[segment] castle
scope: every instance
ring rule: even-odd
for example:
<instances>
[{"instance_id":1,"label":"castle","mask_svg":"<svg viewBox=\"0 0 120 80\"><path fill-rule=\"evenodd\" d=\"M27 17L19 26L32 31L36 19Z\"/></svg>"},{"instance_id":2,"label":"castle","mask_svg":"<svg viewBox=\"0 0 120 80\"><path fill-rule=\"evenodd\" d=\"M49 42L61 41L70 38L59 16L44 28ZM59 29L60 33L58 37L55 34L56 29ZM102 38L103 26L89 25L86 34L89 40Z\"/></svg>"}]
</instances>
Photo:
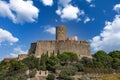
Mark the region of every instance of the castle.
<instances>
[{"instance_id":1,"label":"castle","mask_svg":"<svg viewBox=\"0 0 120 80\"><path fill-rule=\"evenodd\" d=\"M57 26L56 29L56 40L41 40L34 43L31 43L31 46L29 50L29 54L33 54L36 56L34 57L40 58L42 54L46 54L50 55L51 53L55 53L56 56L58 53L69 52L73 52L77 54L79 58L86 57L87 57L91 58L90 49L90 45L88 41L79 41L77 38L77 36L71 38L67 38L66 35L66 27L64 26Z\"/></svg>"}]
</instances>

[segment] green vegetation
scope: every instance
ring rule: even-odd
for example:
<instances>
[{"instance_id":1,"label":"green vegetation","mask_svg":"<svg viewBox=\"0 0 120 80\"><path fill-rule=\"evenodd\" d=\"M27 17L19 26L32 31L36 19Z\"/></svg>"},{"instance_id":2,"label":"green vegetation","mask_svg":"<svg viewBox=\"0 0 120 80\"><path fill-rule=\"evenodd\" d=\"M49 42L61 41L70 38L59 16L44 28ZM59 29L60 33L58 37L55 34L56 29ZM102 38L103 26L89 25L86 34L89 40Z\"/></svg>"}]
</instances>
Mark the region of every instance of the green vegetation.
<instances>
[{"instance_id":1,"label":"green vegetation","mask_svg":"<svg viewBox=\"0 0 120 80\"><path fill-rule=\"evenodd\" d=\"M61 62L66 63L73 62L78 60L78 55L77 57L76 53L69 52L65 52L59 55L58 56L58 60L59 58Z\"/></svg>"},{"instance_id":2,"label":"green vegetation","mask_svg":"<svg viewBox=\"0 0 120 80\"><path fill-rule=\"evenodd\" d=\"M59 75L60 80L61 79L68 80L73 80L73 78L71 77L69 77L75 75L76 71L77 73L77 68L74 66L67 66L66 68L62 69Z\"/></svg>"},{"instance_id":3,"label":"green vegetation","mask_svg":"<svg viewBox=\"0 0 120 80\"><path fill-rule=\"evenodd\" d=\"M35 69L31 70L30 71L29 76L30 78L35 77L36 71Z\"/></svg>"},{"instance_id":4,"label":"green vegetation","mask_svg":"<svg viewBox=\"0 0 120 80\"><path fill-rule=\"evenodd\" d=\"M7 63L3 61L2 60L0 67L0 79L3 80L26 80L27 78L27 74L26 76L25 72L28 68L25 64L20 61L11 61L8 63Z\"/></svg>"},{"instance_id":5,"label":"green vegetation","mask_svg":"<svg viewBox=\"0 0 120 80\"><path fill-rule=\"evenodd\" d=\"M93 53L93 58L84 57L80 59L78 58L77 54L71 52L67 52L61 53L55 56L55 53L54 53L49 56L47 55L49 54L42 54L41 58L36 58L32 55L26 58L21 61L12 61L8 62L2 61L0 63L0 79L3 80L27 80L27 78L31 78L35 76L36 72L36 70L48 70L50 73L47 77L46 79L49 80L54 80L56 78L66 80L76 80L72 77L74 76L78 73L91 73L95 74L98 73L103 74L120 73L120 51L113 51L109 53L106 53L105 51L99 50L101 51L97 51L94 55ZM86 80L84 76L79 80ZM28 70L30 70L29 74L26 74L27 69ZM59 73L56 72L59 70ZM120 78L119 76L116 77ZM106 78L103 79L106 80Z\"/></svg>"},{"instance_id":6,"label":"green vegetation","mask_svg":"<svg viewBox=\"0 0 120 80\"><path fill-rule=\"evenodd\" d=\"M95 57L97 62L101 62L106 69L108 67L109 69L112 65L112 62L113 60L111 56L110 56L105 52L101 50L102 51L95 52L97 53L93 56Z\"/></svg>"},{"instance_id":7,"label":"green vegetation","mask_svg":"<svg viewBox=\"0 0 120 80\"><path fill-rule=\"evenodd\" d=\"M45 79L50 80L55 80L55 75L53 74L48 74L47 78Z\"/></svg>"},{"instance_id":8,"label":"green vegetation","mask_svg":"<svg viewBox=\"0 0 120 80\"><path fill-rule=\"evenodd\" d=\"M39 59L36 58L32 55L22 60L22 64L23 62L29 69L33 69L38 68L38 63Z\"/></svg>"}]
</instances>

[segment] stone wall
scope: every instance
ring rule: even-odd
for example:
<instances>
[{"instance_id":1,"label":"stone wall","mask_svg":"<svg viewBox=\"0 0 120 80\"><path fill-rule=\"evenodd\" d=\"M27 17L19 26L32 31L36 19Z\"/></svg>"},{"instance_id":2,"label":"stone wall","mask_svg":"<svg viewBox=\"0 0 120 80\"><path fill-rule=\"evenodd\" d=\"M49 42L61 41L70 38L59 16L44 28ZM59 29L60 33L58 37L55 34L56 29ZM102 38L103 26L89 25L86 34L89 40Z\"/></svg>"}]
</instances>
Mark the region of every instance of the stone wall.
<instances>
[{"instance_id":1,"label":"stone wall","mask_svg":"<svg viewBox=\"0 0 120 80\"><path fill-rule=\"evenodd\" d=\"M81 41L67 40L45 40L43 41L39 41L36 43L35 56L37 57L41 57L42 54L44 53L44 54L48 53L48 55L49 55L54 52L56 55L59 51L60 53L67 52L73 52L77 54L80 58L83 57L90 57L91 56L90 51L90 47L89 42L85 41Z\"/></svg>"},{"instance_id":2,"label":"stone wall","mask_svg":"<svg viewBox=\"0 0 120 80\"><path fill-rule=\"evenodd\" d=\"M37 43L35 42L36 43L31 43L31 46L29 50L29 54L35 54L36 48Z\"/></svg>"},{"instance_id":3,"label":"stone wall","mask_svg":"<svg viewBox=\"0 0 120 80\"><path fill-rule=\"evenodd\" d=\"M36 57L41 57L42 54L44 54L48 53L49 56L51 52L52 54L54 50L55 52L56 41L54 41L50 40L52 41L38 41L36 45L36 49L35 54Z\"/></svg>"},{"instance_id":4,"label":"stone wall","mask_svg":"<svg viewBox=\"0 0 120 80\"><path fill-rule=\"evenodd\" d=\"M19 54L18 57L18 61L22 60L27 57L27 54Z\"/></svg>"},{"instance_id":5,"label":"stone wall","mask_svg":"<svg viewBox=\"0 0 120 80\"><path fill-rule=\"evenodd\" d=\"M4 60L2 61L7 62L14 61L18 61L18 60L17 56L16 58L4 58Z\"/></svg>"}]
</instances>

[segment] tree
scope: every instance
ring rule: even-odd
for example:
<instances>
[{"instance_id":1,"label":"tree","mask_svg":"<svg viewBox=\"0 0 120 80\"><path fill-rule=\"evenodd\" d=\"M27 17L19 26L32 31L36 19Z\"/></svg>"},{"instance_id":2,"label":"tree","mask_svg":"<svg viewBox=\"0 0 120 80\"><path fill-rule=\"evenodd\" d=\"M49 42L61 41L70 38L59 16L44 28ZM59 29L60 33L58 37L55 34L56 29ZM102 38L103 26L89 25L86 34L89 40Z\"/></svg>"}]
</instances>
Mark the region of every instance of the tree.
<instances>
[{"instance_id":1,"label":"tree","mask_svg":"<svg viewBox=\"0 0 120 80\"><path fill-rule=\"evenodd\" d=\"M104 68L104 65L100 62L95 61L94 63L94 67L97 68Z\"/></svg>"},{"instance_id":2,"label":"tree","mask_svg":"<svg viewBox=\"0 0 120 80\"><path fill-rule=\"evenodd\" d=\"M70 65L65 68L66 69L61 70L60 75L59 73L59 77L66 80L67 77L75 75L76 72L78 71L76 67L74 66L70 66Z\"/></svg>"},{"instance_id":3,"label":"tree","mask_svg":"<svg viewBox=\"0 0 120 80\"><path fill-rule=\"evenodd\" d=\"M47 78L45 79L50 80L55 80L55 75L53 74L48 74Z\"/></svg>"},{"instance_id":4,"label":"tree","mask_svg":"<svg viewBox=\"0 0 120 80\"><path fill-rule=\"evenodd\" d=\"M58 59L59 58L61 62L65 63L77 61L78 59L78 57L76 53L70 52L63 52L63 53L58 55Z\"/></svg>"},{"instance_id":5,"label":"tree","mask_svg":"<svg viewBox=\"0 0 120 80\"><path fill-rule=\"evenodd\" d=\"M81 63L86 67L92 67L93 66L93 62L92 59L91 59L87 57L83 57L81 60Z\"/></svg>"},{"instance_id":6,"label":"tree","mask_svg":"<svg viewBox=\"0 0 120 80\"><path fill-rule=\"evenodd\" d=\"M68 75L69 71L67 73L67 70L62 70L59 75L60 80L62 79L63 80L74 80L74 78L70 77L69 73Z\"/></svg>"},{"instance_id":7,"label":"tree","mask_svg":"<svg viewBox=\"0 0 120 80\"><path fill-rule=\"evenodd\" d=\"M21 70L19 71L23 70L24 71L23 69L27 70L27 67L23 62L19 61L10 61L10 63L9 72L14 71L16 71Z\"/></svg>"},{"instance_id":8,"label":"tree","mask_svg":"<svg viewBox=\"0 0 120 80\"><path fill-rule=\"evenodd\" d=\"M31 69L38 68L38 62L39 60L32 55L30 56L29 56L21 61L26 64L30 70Z\"/></svg>"},{"instance_id":9,"label":"tree","mask_svg":"<svg viewBox=\"0 0 120 80\"><path fill-rule=\"evenodd\" d=\"M39 62L39 66L41 70L46 70L46 63L48 60L49 59L48 54L42 54Z\"/></svg>"},{"instance_id":10,"label":"tree","mask_svg":"<svg viewBox=\"0 0 120 80\"><path fill-rule=\"evenodd\" d=\"M99 51L98 51L93 55L96 59L96 61L101 62L104 66L104 67L108 68L112 67L112 64L111 64L113 60L111 56L108 55L105 51L101 50Z\"/></svg>"},{"instance_id":11,"label":"tree","mask_svg":"<svg viewBox=\"0 0 120 80\"><path fill-rule=\"evenodd\" d=\"M3 75L3 79L2 78L2 76L0 76L0 80L1 78L3 80L26 80L27 78L25 71L29 68L22 62L20 61L10 61L9 63L10 65L8 70L6 70L6 71Z\"/></svg>"},{"instance_id":12,"label":"tree","mask_svg":"<svg viewBox=\"0 0 120 80\"><path fill-rule=\"evenodd\" d=\"M113 58L119 58L120 60L120 51L116 50L117 51L113 51L108 54Z\"/></svg>"},{"instance_id":13,"label":"tree","mask_svg":"<svg viewBox=\"0 0 120 80\"><path fill-rule=\"evenodd\" d=\"M82 63L80 62L78 62L74 64L76 67L78 71L78 72L82 72L84 67Z\"/></svg>"},{"instance_id":14,"label":"tree","mask_svg":"<svg viewBox=\"0 0 120 80\"><path fill-rule=\"evenodd\" d=\"M112 65L113 69L120 69L120 59L116 58L113 58L113 64Z\"/></svg>"},{"instance_id":15,"label":"tree","mask_svg":"<svg viewBox=\"0 0 120 80\"><path fill-rule=\"evenodd\" d=\"M55 71L57 67L55 67L59 64L59 60L56 56L52 55L53 56L50 56L48 60L46 62L46 66L47 70L49 70L55 72Z\"/></svg>"}]
</instances>

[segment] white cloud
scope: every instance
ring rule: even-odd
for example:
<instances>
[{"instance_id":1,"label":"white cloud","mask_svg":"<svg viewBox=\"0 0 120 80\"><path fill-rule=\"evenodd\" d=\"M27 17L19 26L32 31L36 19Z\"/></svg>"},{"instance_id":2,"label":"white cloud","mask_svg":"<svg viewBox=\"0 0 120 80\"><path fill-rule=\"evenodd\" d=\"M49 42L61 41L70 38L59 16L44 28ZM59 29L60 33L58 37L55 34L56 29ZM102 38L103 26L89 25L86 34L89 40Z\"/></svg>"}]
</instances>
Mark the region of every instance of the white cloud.
<instances>
[{"instance_id":1,"label":"white cloud","mask_svg":"<svg viewBox=\"0 0 120 80\"><path fill-rule=\"evenodd\" d=\"M45 26L45 28L44 32L51 33L49 34L55 35L56 31L56 28L54 27L52 27L48 25L49 26Z\"/></svg>"},{"instance_id":2,"label":"white cloud","mask_svg":"<svg viewBox=\"0 0 120 80\"><path fill-rule=\"evenodd\" d=\"M13 53L10 53L10 57L16 57L20 54L27 54L28 51L27 50L25 51L20 48L22 47L17 47L13 49Z\"/></svg>"},{"instance_id":3,"label":"white cloud","mask_svg":"<svg viewBox=\"0 0 120 80\"><path fill-rule=\"evenodd\" d=\"M46 6L52 6L53 4L53 0L42 0L42 3Z\"/></svg>"},{"instance_id":4,"label":"white cloud","mask_svg":"<svg viewBox=\"0 0 120 80\"><path fill-rule=\"evenodd\" d=\"M0 44L3 42L7 41L11 43L17 42L19 39L15 37L8 31L1 28L0 29Z\"/></svg>"},{"instance_id":5,"label":"white cloud","mask_svg":"<svg viewBox=\"0 0 120 80\"><path fill-rule=\"evenodd\" d=\"M88 17L86 17L84 21L84 23L86 23L90 21L90 18Z\"/></svg>"},{"instance_id":6,"label":"white cloud","mask_svg":"<svg viewBox=\"0 0 120 80\"><path fill-rule=\"evenodd\" d=\"M24 54L28 52L26 51L24 51L20 48L22 47L19 47L12 49L15 50L13 51L19 54Z\"/></svg>"},{"instance_id":7,"label":"white cloud","mask_svg":"<svg viewBox=\"0 0 120 80\"><path fill-rule=\"evenodd\" d=\"M8 17L10 19L15 23L19 23L30 22L35 22L38 17L39 9L38 11L38 7L37 9L33 4L33 1L29 1L19 0L10 0L10 2L8 3L4 1L0 1L0 16L4 17Z\"/></svg>"},{"instance_id":8,"label":"white cloud","mask_svg":"<svg viewBox=\"0 0 120 80\"><path fill-rule=\"evenodd\" d=\"M103 30L100 34L101 35L98 35L94 37L93 38L91 41L91 46L93 50L94 51L101 50L102 49L108 52L109 51L116 50L120 50L120 15L116 15L113 21L111 22L106 21L105 26Z\"/></svg>"},{"instance_id":9,"label":"white cloud","mask_svg":"<svg viewBox=\"0 0 120 80\"><path fill-rule=\"evenodd\" d=\"M92 8L96 7L96 6L92 1L94 0L86 0L86 2L90 4L88 5Z\"/></svg>"},{"instance_id":10,"label":"white cloud","mask_svg":"<svg viewBox=\"0 0 120 80\"><path fill-rule=\"evenodd\" d=\"M59 15L62 20L62 21L69 20L77 20L78 22L80 19L81 21L80 16L82 16L86 13L84 11L79 9L79 7L75 6L74 7L71 3L72 0L59 0L58 3L59 5L57 11L56 9L56 14Z\"/></svg>"},{"instance_id":11,"label":"white cloud","mask_svg":"<svg viewBox=\"0 0 120 80\"><path fill-rule=\"evenodd\" d=\"M23 50L21 47L23 46L19 46L15 48L12 49L14 50L10 53L7 53L1 56L0 57L0 61L4 59L5 58L13 58L18 57L19 54L27 54L28 52L28 50ZM2 54L2 53L1 52L1 54Z\"/></svg>"},{"instance_id":12,"label":"white cloud","mask_svg":"<svg viewBox=\"0 0 120 80\"><path fill-rule=\"evenodd\" d=\"M91 0L86 0L86 2L91 3L93 1Z\"/></svg>"},{"instance_id":13,"label":"white cloud","mask_svg":"<svg viewBox=\"0 0 120 80\"><path fill-rule=\"evenodd\" d=\"M120 13L120 4L116 4L113 9L114 10L119 13Z\"/></svg>"},{"instance_id":14,"label":"white cloud","mask_svg":"<svg viewBox=\"0 0 120 80\"><path fill-rule=\"evenodd\" d=\"M16 56L17 58L18 54L12 53L11 52L10 56L15 58Z\"/></svg>"},{"instance_id":15,"label":"white cloud","mask_svg":"<svg viewBox=\"0 0 120 80\"><path fill-rule=\"evenodd\" d=\"M15 17L11 10L10 9L9 4L4 1L0 1L0 16L3 17L8 17L8 18L13 20L13 23L15 21Z\"/></svg>"},{"instance_id":16,"label":"white cloud","mask_svg":"<svg viewBox=\"0 0 120 80\"><path fill-rule=\"evenodd\" d=\"M60 9L56 10L56 14L59 15L61 15L62 14L61 10L63 9L59 8Z\"/></svg>"},{"instance_id":17,"label":"white cloud","mask_svg":"<svg viewBox=\"0 0 120 80\"><path fill-rule=\"evenodd\" d=\"M56 10L57 16L58 14L61 18L61 19L65 20L63 19L68 20L73 20L78 19L79 15L84 15L84 11L81 10L80 12L79 8L71 5L67 5L66 7L62 8L58 8L58 10Z\"/></svg>"},{"instance_id":18,"label":"white cloud","mask_svg":"<svg viewBox=\"0 0 120 80\"><path fill-rule=\"evenodd\" d=\"M68 5L68 3L69 5L72 0L59 0L59 2L58 3L62 6L64 7Z\"/></svg>"}]
</instances>

